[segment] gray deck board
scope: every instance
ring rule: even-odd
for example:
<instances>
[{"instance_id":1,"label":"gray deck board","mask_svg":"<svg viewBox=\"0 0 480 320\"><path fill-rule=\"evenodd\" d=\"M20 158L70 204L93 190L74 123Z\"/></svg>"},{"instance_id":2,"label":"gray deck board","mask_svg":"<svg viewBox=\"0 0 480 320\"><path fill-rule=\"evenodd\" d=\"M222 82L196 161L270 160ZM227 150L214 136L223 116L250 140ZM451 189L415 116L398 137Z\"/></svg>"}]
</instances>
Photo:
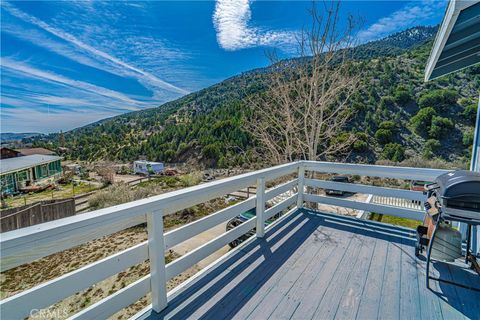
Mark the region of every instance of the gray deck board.
<instances>
[{"instance_id":1,"label":"gray deck board","mask_svg":"<svg viewBox=\"0 0 480 320\"><path fill-rule=\"evenodd\" d=\"M413 243L408 230L371 222L366 222L304 210L296 213L270 229L264 239L256 239L235 252L169 298L169 307L159 314L149 311L140 319L392 319L480 319L480 293L470 290L431 280L431 290L427 289L425 283L425 263L415 257ZM431 274L480 288L480 278L459 265L435 263Z\"/></svg>"},{"instance_id":2,"label":"gray deck board","mask_svg":"<svg viewBox=\"0 0 480 320\"><path fill-rule=\"evenodd\" d=\"M466 289L461 287L456 287L457 292L458 296L463 298L461 300L464 313L468 317L472 318L475 316L480 320L480 313L477 311L480 310L480 299L478 295L471 294L471 290ZM474 274L471 270L465 270L465 269L450 265L444 265L448 268L451 278L465 285L470 286L474 286L480 289L480 280L478 276ZM478 312L476 314L472 313L476 311Z\"/></svg>"},{"instance_id":3,"label":"gray deck board","mask_svg":"<svg viewBox=\"0 0 480 320\"><path fill-rule=\"evenodd\" d=\"M434 294L426 288L425 280L425 264L417 261L417 284L419 289L419 293L420 309L422 315L422 319L427 319L431 320L440 319L449 319L443 316L442 308L440 303L440 299ZM432 283L432 287L433 286L437 285Z\"/></svg>"},{"instance_id":4,"label":"gray deck board","mask_svg":"<svg viewBox=\"0 0 480 320\"><path fill-rule=\"evenodd\" d=\"M335 254L339 254L335 249L341 241L345 246L351 239L346 237L339 239L334 239L331 232L323 232L327 239L323 243L321 250L318 251L316 256L310 257L310 261L304 271L286 294L282 298L274 310L270 315L270 318L275 319L290 319L304 299L305 292L310 292L312 283L326 268L327 261L330 261ZM335 246L328 245L333 241L337 242ZM282 294L279 291L278 294Z\"/></svg>"},{"instance_id":5,"label":"gray deck board","mask_svg":"<svg viewBox=\"0 0 480 320\"><path fill-rule=\"evenodd\" d=\"M347 253L350 252L350 247L354 244L350 236L347 243L342 243L337 247L335 248L335 252L326 263L323 270L314 278L307 292L301 293L302 297L301 303L295 310L291 317L293 319L304 319L313 317L317 309L319 303L324 296L326 291L332 280L332 278L336 272L336 268L349 258Z\"/></svg>"},{"instance_id":6,"label":"gray deck board","mask_svg":"<svg viewBox=\"0 0 480 320\"><path fill-rule=\"evenodd\" d=\"M393 242L389 242L387 256L385 262L385 271L383 276L381 296L379 303L379 312L378 317L384 319L400 319L400 298L401 274L401 251L398 244Z\"/></svg>"},{"instance_id":7,"label":"gray deck board","mask_svg":"<svg viewBox=\"0 0 480 320\"><path fill-rule=\"evenodd\" d=\"M310 272L318 272L315 267L322 263L316 258L328 255L328 251L333 251L331 246L328 245L328 239L332 236L332 231L322 234L316 230L315 236L310 238L308 244L304 246L308 249L304 251L302 256L297 259L291 266L285 274L281 274L274 286L269 287L268 291L264 290L260 290L256 293L263 295L257 302L252 311L247 314L238 313L238 319L255 319L261 316L266 317L270 317L277 319L278 317L271 314L278 309L284 298L290 294L295 286L301 279L302 275Z\"/></svg>"},{"instance_id":8,"label":"gray deck board","mask_svg":"<svg viewBox=\"0 0 480 320\"><path fill-rule=\"evenodd\" d=\"M348 282L343 289L341 300L336 308L335 319L355 319L360 303L361 298L367 279L368 271L370 267L377 242L376 239L362 239L362 247L359 255L355 262L353 270L349 278Z\"/></svg>"},{"instance_id":9,"label":"gray deck board","mask_svg":"<svg viewBox=\"0 0 480 320\"><path fill-rule=\"evenodd\" d=\"M310 246L304 246L300 238L292 237L292 243L285 243L289 250L280 247L275 251L271 252L269 248L265 249L265 254L262 260L262 265L258 267L252 272L248 269L243 272L245 276L242 280L241 284L229 291L229 293L221 298L220 302L216 301L215 305L208 311L206 315L215 315L221 313L226 318L232 318L241 313L246 314L257 305L260 304L263 297L278 287L279 281L283 278L281 273L277 273L277 265L289 270L295 266L296 262L304 257L306 251L310 250ZM310 223L306 222L300 228L294 231L300 233L311 234L316 229ZM238 301L238 305L243 307L240 309L230 308L231 300Z\"/></svg>"},{"instance_id":10,"label":"gray deck board","mask_svg":"<svg viewBox=\"0 0 480 320\"><path fill-rule=\"evenodd\" d=\"M400 279L401 277L400 286L400 319L420 319L422 316L420 305L420 296L418 284L417 263L414 253L411 249L411 246L402 241L401 248L401 272Z\"/></svg>"},{"instance_id":11,"label":"gray deck board","mask_svg":"<svg viewBox=\"0 0 480 320\"><path fill-rule=\"evenodd\" d=\"M382 293L382 286L385 269L385 262L387 255L389 242L384 239L376 239L376 245L372 254L372 259L366 276L366 280L360 300L360 304L356 316L357 319L377 319L379 308L378 302L380 301Z\"/></svg>"},{"instance_id":12,"label":"gray deck board","mask_svg":"<svg viewBox=\"0 0 480 320\"><path fill-rule=\"evenodd\" d=\"M359 237L353 236L349 247L343 256L342 261L337 267L321 300L317 302L317 306L313 318L319 318L323 317L331 319L334 318L338 306L341 300L355 266L364 247L363 242L366 240Z\"/></svg>"}]
</instances>

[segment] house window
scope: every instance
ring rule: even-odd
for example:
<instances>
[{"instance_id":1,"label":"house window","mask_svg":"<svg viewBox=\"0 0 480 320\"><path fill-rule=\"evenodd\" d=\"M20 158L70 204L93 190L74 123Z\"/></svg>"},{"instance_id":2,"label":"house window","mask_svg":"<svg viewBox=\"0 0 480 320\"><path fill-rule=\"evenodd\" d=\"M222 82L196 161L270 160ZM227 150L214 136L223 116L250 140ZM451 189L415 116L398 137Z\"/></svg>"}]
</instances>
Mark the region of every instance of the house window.
<instances>
[{"instance_id":1,"label":"house window","mask_svg":"<svg viewBox=\"0 0 480 320\"><path fill-rule=\"evenodd\" d=\"M15 192L16 188L13 174L8 174L0 176L0 193L3 194L9 194Z\"/></svg>"},{"instance_id":2,"label":"house window","mask_svg":"<svg viewBox=\"0 0 480 320\"><path fill-rule=\"evenodd\" d=\"M60 172L60 168L59 161L55 161L48 164L48 174L51 175L55 174L59 172Z\"/></svg>"},{"instance_id":3,"label":"house window","mask_svg":"<svg viewBox=\"0 0 480 320\"><path fill-rule=\"evenodd\" d=\"M40 179L44 178L48 176L48 166L46 165L40 165L35 168L36 174L36 179Z\"/></svg>"},{"instance_id":4,"label":"house window","mask_svg":"<svg viewBox=\"0 0 480 320\"><path fill-rule=\"evenodd\" d=\"M17 172L17 181L19 181L20 182L29 180L29 174L28 170L25 170Z\"/></svg>"}]
</instances>

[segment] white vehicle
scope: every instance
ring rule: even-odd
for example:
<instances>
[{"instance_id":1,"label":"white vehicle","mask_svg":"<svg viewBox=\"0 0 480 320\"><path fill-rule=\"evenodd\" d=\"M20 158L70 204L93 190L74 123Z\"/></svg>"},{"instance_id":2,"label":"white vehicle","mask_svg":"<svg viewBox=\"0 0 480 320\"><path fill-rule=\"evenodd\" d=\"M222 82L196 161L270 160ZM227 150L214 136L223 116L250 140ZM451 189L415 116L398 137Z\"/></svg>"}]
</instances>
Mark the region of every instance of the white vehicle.
<instances>
[{"instance_id":1,"label":"white vehicle","mask_svg":"<svg viewBox=\"0 0 480 320\"><path fill-rule=\"evenodd\" d=\"M134 161L133 167L134 171L135 174L152 175L161 174L164 170L164 164L159 162L154 162L143 160L137 160L139 161Z\"/></svg>"}]
</instances>

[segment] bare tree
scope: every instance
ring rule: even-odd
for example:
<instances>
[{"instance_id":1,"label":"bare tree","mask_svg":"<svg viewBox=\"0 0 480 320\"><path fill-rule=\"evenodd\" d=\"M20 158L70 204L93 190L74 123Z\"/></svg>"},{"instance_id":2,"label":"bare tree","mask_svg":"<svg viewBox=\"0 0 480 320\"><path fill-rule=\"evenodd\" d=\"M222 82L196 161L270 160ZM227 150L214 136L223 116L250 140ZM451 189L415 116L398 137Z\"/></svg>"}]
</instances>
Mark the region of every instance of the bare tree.
<instances>
[{"instance_id":1,"label":"bare tree","mask_svg":"<svg viewBox=\"0 0 480 320\"><path fill-rule=\"evenodd\" d=\"M115 180L115 171L112 164L110 164L107 162L101 164L96 166L95 169L97 173L101 178L102 182L107 185L114 184Z\"/></svg>"},{"instance_id":2,"label":"bare tree","mask_svg":"<svg viewBox=\"0 0 480 320\"><path fill-rule=\"evenodd\" d=\"M345 153L354 141L354 135L345 133L339 138L352 114L349 104L350 98L358 88L360 77L356 72L352 60L356 23L352 16L347 17L345 23L339 24L340 2L324 2L320 10L314 3L309 13L311 17L311 26L300 33L297 39L299 57L291 60L280 60L274 52L267 55L271 63L269 76L266 81L267 90L263 93L249 97L249 104L252 109L252 119L249 123L250 130L259 142L260 153L268 157L274 163L285 163L297 159L318 160Z\"/></svg>"}]
</instances>

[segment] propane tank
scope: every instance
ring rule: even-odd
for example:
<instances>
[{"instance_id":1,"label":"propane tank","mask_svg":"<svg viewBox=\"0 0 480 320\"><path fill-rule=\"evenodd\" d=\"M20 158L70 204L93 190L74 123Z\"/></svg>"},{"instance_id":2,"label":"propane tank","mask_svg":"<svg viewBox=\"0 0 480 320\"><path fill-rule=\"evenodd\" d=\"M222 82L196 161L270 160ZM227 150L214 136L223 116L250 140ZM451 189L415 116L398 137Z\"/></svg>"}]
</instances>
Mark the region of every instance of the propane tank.
<instances>
[{"instance_id":1,"label":"propane tank","mask_svg":"<svg viewBox=\"0 0 480 320\"><path fill-rule=\"evenodd\" d=\"M431 258L436 260L448 262L452 262L456 259L462 257L461 244L462 246L462 239L461 232L451 227L449 224L442 222L437 228L435 234L435 238L432 244Z\"/></svg>"}]
</instances>

